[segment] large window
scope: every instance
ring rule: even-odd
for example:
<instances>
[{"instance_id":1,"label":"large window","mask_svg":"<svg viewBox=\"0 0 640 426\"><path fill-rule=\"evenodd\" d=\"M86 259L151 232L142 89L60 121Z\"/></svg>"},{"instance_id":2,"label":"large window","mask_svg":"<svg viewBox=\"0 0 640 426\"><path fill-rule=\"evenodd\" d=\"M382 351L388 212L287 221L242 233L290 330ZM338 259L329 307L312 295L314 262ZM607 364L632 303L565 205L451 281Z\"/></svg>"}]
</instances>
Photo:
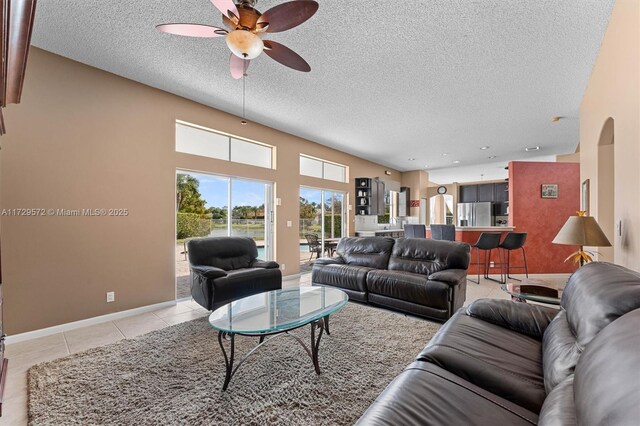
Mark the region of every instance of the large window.
<instances>
[{"instance_id":1,"label":"large window","mask_svg":"<svg viewBox=\"0 0 640 426\"><path fill-rule=\"evenodd\" d=\"M313 177L341 182L347 182L347 167L343 165L304 155L300 155L300 174L303 175Z\"/></svg>"},{"instance_id":2,"label":"large window","mask_svg":"<svg viewBox=\"0 0 640 426\"><path fill-rule=\"evenodd\" d=\"M275 168L273 159L274 155L274 147L264 144L235 137L209 129L184 122L178 121L176 124L176 151L201 156L267 168Z\"/></svg>"}]
</instances>

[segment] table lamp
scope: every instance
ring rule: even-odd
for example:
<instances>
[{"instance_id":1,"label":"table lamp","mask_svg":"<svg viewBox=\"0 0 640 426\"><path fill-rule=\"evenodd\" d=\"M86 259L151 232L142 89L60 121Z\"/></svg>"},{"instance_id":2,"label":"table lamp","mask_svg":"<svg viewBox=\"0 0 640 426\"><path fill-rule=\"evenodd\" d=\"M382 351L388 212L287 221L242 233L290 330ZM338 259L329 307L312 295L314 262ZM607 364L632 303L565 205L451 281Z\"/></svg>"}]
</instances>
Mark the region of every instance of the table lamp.
<instances>
[{"instance_id":1,"label":"table lamp","mask_svg":"<svg viewBox=\"0 0 640 426\"><path fill-rule=\"evenodd\" d=\"M570 216L567 221L558 233L552 242L555 244L574 245L581 246L577 252L571 254L565 261L572 259L577 262L582 266L587 262L593 261L592 257L593 253L588 252L583 249L584 246L603 247L611 246L611 244L602 230L594 218L590 216L586 216L584 211L578 211L576 216Z\"/></svg>"}]
</instances>

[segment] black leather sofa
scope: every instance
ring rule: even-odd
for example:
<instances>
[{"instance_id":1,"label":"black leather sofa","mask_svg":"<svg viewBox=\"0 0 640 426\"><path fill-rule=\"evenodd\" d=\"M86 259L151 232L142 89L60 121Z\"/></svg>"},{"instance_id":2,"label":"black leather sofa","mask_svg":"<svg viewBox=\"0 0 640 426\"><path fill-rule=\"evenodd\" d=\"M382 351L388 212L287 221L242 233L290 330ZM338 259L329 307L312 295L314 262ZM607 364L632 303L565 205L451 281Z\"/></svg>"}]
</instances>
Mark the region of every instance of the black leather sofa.
<instances>
[{"instance_id":1,"label":"black leather sofa","mask_svg":"<svg viewBox=\"0 0 640 426\"><path fill-rule=\"evenodd\" d=\"M509 300L482 299L459 311L444 325L418 356L383 392L358 421L359 425L556 425L600 425L623 426L640 424L640 274L617 265L606 263L589 263L572 275L564 291L559 310L537 305L513 302Z\"/></svg>"},{"instance_id":2,"label":"black leather sofa","mask_svg":"<svg viewBox=\"0 0 640 426\"><path fill-rule=\"evenodd\" d=\"M470 248L469 244L423 239L395 239L383 237L368 237L364 238L342 238L338 245L335 257L317 259L312 270L312 284L334 286L346 292L352 300L368 303L442 321L447 319L463 305L466 295L466 279L470 256Z\"/></svg>"},{"instance_id":3,"label":"black leather sofa","mask_svg":"<svg viewBox=\"0 0 640 426\"><path fill-rule=\"evenodd\" d=\"M213 310L234 300L247 296L268 291L282 288L282 276L278 263L271 261L264 261L259 259L256 245L254 239L242 237L210 237L190 240L187 244L188 254L191 272L191 293L194 300L208 310Z\"/></svg>"}]
</instances>

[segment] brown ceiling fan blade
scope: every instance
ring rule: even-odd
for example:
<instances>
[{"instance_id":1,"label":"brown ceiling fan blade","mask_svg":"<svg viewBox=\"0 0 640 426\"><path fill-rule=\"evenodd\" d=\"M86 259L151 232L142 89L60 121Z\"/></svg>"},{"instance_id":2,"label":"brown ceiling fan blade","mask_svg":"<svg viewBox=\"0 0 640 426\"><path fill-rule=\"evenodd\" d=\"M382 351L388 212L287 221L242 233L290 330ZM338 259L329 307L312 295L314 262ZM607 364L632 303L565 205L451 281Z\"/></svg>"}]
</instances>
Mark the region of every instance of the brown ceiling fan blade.
<instances>
[{"instance_id":1,"label":"brown ceiling fan blade","mask_svg":"<svg viewBox=\"0 0 640 426\"><path fill-rule=\"evenodd\" d=\"M230 71L233 78L237 80L242 78L249 66L251 60L247 60L240 58L233 54L231 54L229 65L230 65Z\"/></svg>"},{"instance_id":2,"label":"brown ceiling fan blade","mask_svg":"<svg viewBox=\"0 0 640 426\"><path fill-rule=\"evenodd\" d=\"M285 31L295 27L306 21L314 15L319 8L319 4L313 0L295 0L284 3L274 7L264 12L257 22L260 23L267 22L269 25L266 30L267 33L272 33Z\"/></svg>"},{"instance_id":3,"label":"brown ceiling fan blade","mask_svg":"<svg viewBox=\"0 0 640 426\"><path fill-rule=\"evenodd\" d=\"M286 66L299 71L305 72L309 72L311 69L310 65L299 55L295 52L282 44L272 41L263 40L264 44L264 51L269 57Z\"/></svg>"},{"instance_id":4,"label":"brown ceiling fan blade","mask_svg":"<svg viewBox=\"0 0 640 426\"><path fill-rule=\"evenodd\" d=\"M212 26L197 24L190 24L174 23L172 24L166 24L156 25L156 30L170 34L193 37L219 37L227 35L227 30Z\"/></svg>"},{"instance_id":5,"label":"brown ceiling fan blade","mask_svg":"<svg viewBox=\"0 0 640 426\"><path fill-rule=\"evenodd\" d=\"M225 17L229 17L228 11L232 12L236 16L240 16L237 8L233 0L211 0L211 2Z\"/></svg>"}]
</instances>

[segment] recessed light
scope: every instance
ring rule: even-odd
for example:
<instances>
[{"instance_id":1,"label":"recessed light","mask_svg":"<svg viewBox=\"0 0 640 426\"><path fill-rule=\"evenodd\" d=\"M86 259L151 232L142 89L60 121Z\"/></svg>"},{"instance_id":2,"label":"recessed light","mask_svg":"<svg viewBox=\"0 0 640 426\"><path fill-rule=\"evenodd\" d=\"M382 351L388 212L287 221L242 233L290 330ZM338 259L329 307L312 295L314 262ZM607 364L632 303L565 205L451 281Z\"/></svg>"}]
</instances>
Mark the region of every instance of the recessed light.
<instances>
[{"instance_id":1,"label":"recessed light","mask_svg":"<svg viewBox=\"0 0 640 426\"><path fill-rule=\"evenodd\" d=\"M444 156L443 157L450 155L448 153L444 153L440 155Z\"/></svg>"},{"instance_id":2,"label":"recessed light","mask_svg":"<svg viewBox=\"0 0 640 426\"><path fill-rule=\"evenodd\" d=\"M494 159L497 157L494 155L490 156L489 155L488 159Z\"/></svg>"},{"instance_id":3,"label":"recessed light","mask_svg":"<svg viewBox=\"0 0 640 426\"><path fill-rule=\"evenodd\" d=\"M539 146L535 146L533 147L526 147L525 150L527 152L540 150L540 147Z\"/></svg>"},{"instance_id":4,"label":"recessed light","mask_svg":"<svg viewBox=\"0 0 640 426\"><path fill-rule=\"evenodd\" d=\"M409 158L408 161L415 161L415 158Z\"/></svg>"},{"instance_id":5,"label":"recessed light","mask_svg":"<svg viewBox=\"0 0 640 426\"><path fill-rule=\"evenodd\" d=\"M489 146L483 146L479 148L482 150L486 150L490 148Z\"/></svg>"},{"instance_id":6,"label":"recessed light","mask_svg":"<svg viewBox=\"0 0 640 426\"><path fill-rule=\"evenodd\" d=\"M461 162L458 160L454 160L453 162L454 164L458 164Z\"/></svg>"},{"instance_id":7,"label":"recessed light","mask_svg":"<svg viewBox=\"0 0 640 426\"><path fill-rule=\"evenodd\" d=\"M429 165L424 165L424 168L429 168Z\"/></svg>"}]
</instances>

